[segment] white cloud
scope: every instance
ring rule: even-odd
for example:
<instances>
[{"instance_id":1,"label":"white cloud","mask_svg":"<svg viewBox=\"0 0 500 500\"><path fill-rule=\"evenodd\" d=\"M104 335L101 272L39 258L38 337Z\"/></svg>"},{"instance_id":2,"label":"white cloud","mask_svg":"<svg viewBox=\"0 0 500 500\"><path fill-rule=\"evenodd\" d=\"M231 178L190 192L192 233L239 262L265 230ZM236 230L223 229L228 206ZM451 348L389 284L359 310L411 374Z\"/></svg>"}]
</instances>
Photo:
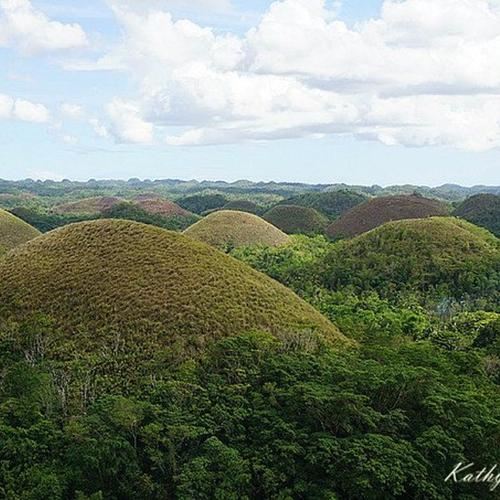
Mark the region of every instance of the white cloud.
<instances>
[{"instance_id":1,"label":"white cloud","mask_svg":"<svg viewBox=\"0 0 500 500\"><path fill-rule=\"evenodd\" d=\"M82 119L85 115L85 109L81 105L74 103L70 103L66 102L61 105L61 113L67 117L73 119Z\"/></svg>"},{"instance_id":2,"label":"white cloud","mask_svg":"<svg viewBox=\"0 0 500 500\"><path fill-rule=\"evenodd\" d=\"M141 144L150 144L153 140L153 125L143 120L140 116L139 107L134 103L125 101L118 99L114 99L108 106L108 113L112 122L112 132L118 142Z\"/></svg>"},{"instance_id":3,"label":"white cloud","mask_svg":"<svg viewBox=\"0 0 500 500\"><path fill-rule=\"evenodd\" d=\"M48 122L50 118L50 114L48 110L44 105L21 99L15 99L9 96L0 93L0 119L13 120L17 120L36 123L44 123Z\"/></svg>"},{"instance_id":4,"label":"white cloud","mask_svg":"<svg viewBox=\"0 0 500 500\"><path fill-rule=\"evenodd\" d=\"M87 46L88 42L87 37L81 26L77 24L66 24L51 20L42 12L34 8L29 0L0 0L0 46L15 46L25 53L33 54L38 52L81 48Z\"/></svg>"},{"instance_id":5,"label":"white cloud","mask_svg":"<svg viewBox=\"0 0 500 500\"><path fill-rule=\"evenodd\" d=\"M113 2L114 11L124 33L122 44L100 59L115 67L127 68L137 83L137 96L131 101L116 99L108 106L111 133L120 141L151 144L156 129L162 132L168 145L198 145L344 134L385 143L413 146L436 145L478 151L500 147L500 4L492 0L385 0L379 17L350 27L337 19L337 8L328 9L324 0L281 0L272 4L257 26L242 37L230 34L220 34L186 20L175 21L169 13L158 8L139 11L128 8L121 2Z\"/></svg>"}]
</instances>

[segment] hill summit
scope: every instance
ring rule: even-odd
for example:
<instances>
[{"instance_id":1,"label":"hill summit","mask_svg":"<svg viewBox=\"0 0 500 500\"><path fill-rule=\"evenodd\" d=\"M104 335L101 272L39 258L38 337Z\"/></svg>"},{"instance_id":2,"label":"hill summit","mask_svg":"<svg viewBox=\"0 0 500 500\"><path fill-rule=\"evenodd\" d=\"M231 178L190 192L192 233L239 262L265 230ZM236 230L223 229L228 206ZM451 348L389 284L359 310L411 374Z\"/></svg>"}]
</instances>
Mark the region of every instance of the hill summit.
<instances>
[{"instance_id":1,"label":"hill summit","mask_svg":"<svg viewBox=\"0 0 500 500\"><path fill-rule=\"evenodd\" d=\"M220 210L212 213L186 230L184 234L195 240L201 241L216 247L222 250L228 250L242 246L254 245L277 246L286 243L289 239L287 235L277 228L256 215L244 212L229 210Z\"/></svg>"},{"instance_id":2,"label":"hill summit","mask_svg":"<svg viewBox=\"0 0 500 500\"><path fill-rule=\"evenodd\" d=\"M41 233L33 227L17 217L4 210L0 209L0 255L19 245L39 236Z\"/></svg>"}]
</instances>

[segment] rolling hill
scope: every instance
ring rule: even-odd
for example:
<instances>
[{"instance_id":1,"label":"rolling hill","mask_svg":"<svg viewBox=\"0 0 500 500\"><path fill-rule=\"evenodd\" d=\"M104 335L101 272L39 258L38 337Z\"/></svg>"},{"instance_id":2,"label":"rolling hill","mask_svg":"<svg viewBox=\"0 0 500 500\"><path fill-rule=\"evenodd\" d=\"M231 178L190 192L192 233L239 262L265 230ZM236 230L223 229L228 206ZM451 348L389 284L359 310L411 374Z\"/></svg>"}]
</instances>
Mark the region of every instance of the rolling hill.
<instances>
[{"instance_id":1,"label":"rolling hill","mask_svg":"<svg viewBox=\"0 0 500 500\"><path fill-rule=\"evenodd\" d=\"M478 194L467 199L455 210L454 215L482 227L487 229L500 238L500 196L492 194Z\"/></svg>"},{"instance_id":2,"label":"rolling hill","mask_svg":"<svg viewBox=\"0 0 500 500\"><path fill-rule=\"evenodd\" d=\"M108 209L124 201L123 199L112 196L107 197L99 197L87 198L73 202L64 204L57 206L53 209L53 212L60 215L92 215L99 214Z\"/></svg>"},{"instance_id":3,"label":"rolling hill","mask_svg":"<svg viewBox=\"0 0 500 500\"><path fill-rule=\"evenodd\" d=\"M331 219L335 219L354 207L364 202L368 199L365 195L351 191L345 190L330 191L317 193L305 193L285 200L280 204L302 206L313 208Z\"/></svg>"},{"instance_id":4,"label":"rolling hill","mask_svg":"<svg viewBox=\"0 0 500 500\"><path fill-rule=\"evenodd\" d=\"M166 216L193 217L194 214L184 209L172 201L157 197L138 196L132 201L148 213Z\"/></svg>"},{"instance_id":5,"label":"rolling hill","mask_svg":"<svg viewBox=\"0 0 500 500\"><path fill-rule=\"evenodd\" d=\"M39 236L41 233L36 229L17 217L1 209L0 210L0 256L13 248Z\"/></svg>"},{"instance_id":6,"label":"rolling hill","mask_svg":"<svg viewBox=\"0 0 500 500\"><path fill-rule=\"evenodd\" d=\"M118 220L100 220L69 225L53 231L9 253L0 263L0 303L10 305L12 315L22 315L29 311L49 315L61 330L62 342L79 343L79 350L103 349L103 343L120 341L145 353L157 344L168 346L175 344L194 352L201 350L207 341L251 330L264 330L280 336L292 332L309 336L312 329L333 342L345 340L342 334L320 314L288 289L260 273L209 246L176 233L134 222Z\"/></svg>"},{"instance_id":7,"label":"rolling hill","mask_svg":"<svg viewBox=\"0 0 500 500\"><path fill-rule=\"evenodd\" d=\"M323 233L328 223L327 217L310 207L287 205L277 205L264 214L263 218L286 233L289 234L300 234L311 235Z\"/></svg>"},{"instance_id":8,"label":"rolling hill","mask_svg":"<svg viewBox=\"0 0 500 500\"><path fill-rule=\"evenodd\" d=\"M246 212L258 215L261 211L261 208L255 203L249 200L241 199L236 199L238 200L233 200L227 203L223 208L225 210L233 210L242 212Z\"/></svg>"},{"instance_id":9,"label":"rolling hill","mask_svg":"<svg viewBox=\"0 0 500 500\"><path fill-rule=\"evenodd\" d=\"M414 195L409 196L395 196L375 198L365 202L355 207L347 212L341 217L328 226L326 231L329 236L333 238L346 238L355 236L371 230L387 222L400 220L424 218L434 216L443 216L448 215L449 211L447 205L439 201L430 199Z\"/></svg>"},{"instance_id":10,"label":"rolling hill","mask_svg":"<svg viewBox=\"0 0 500 500\"><path fill-rule=\"evenodd\" d=\"M223 210L214 212L204 218L187 229L184 234L189 237L216 247L222 250L227 251L238 247L250 245L256 245L277 246L288 242L288 236L280 230L258 216L244 212Z\"/></svg>"},{"instance_id":11,"label":"rolling hill","mask_svg":"<svg viewBox=\"0 0 500 500\"><path fill-rule=\"evenodd\" d=\"M424 219L393 221L352 239L339 242L327 259L324 267L329 287L333 289L352 287L358 291L376 290L387 296L396 296L400 293L406 291L457 299L472 298L485 298L500 307L500 249L499 240L489 232L462 220L446 217L433 217Z\"/></svg>"}]
</instances>

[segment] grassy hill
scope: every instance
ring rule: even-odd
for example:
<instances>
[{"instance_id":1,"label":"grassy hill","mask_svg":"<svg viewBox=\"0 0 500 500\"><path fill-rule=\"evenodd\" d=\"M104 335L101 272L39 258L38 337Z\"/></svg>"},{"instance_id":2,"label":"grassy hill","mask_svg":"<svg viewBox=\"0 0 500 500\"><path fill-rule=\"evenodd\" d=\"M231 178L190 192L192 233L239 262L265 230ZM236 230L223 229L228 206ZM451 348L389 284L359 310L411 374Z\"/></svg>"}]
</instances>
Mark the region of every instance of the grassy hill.
<instances>
[{"instance_id":1,"label":"grassy hill","mask_svg":"<svg viewBox=\"0 0 500 500\"><path fill-rule=\"evenodd\" d=\"M62 342L78 344L77 350L94 350L103 348L103 342L111 349L109 342L119 342L145 353L156 345L170 346L175 343L195 352L203 348L207 341L251 330L265 330L279 336L305 329L304 335L309 337L311 328L332 341L345 339L331 323L287 288L236 260L202 243L194 241L180 234L133 222L117 220L100 220L69 225L53 231L9 253L0 263L0 304L11 307L14 316L32 312L50 315L61 329Z\"/></svg>"},{"instance_id":2,"label":"grassy hill","mask_svg":"<svg viewBox=\"0 0 500 500\"><path fill-rule=\"evenodd\" d=\"M123 202L124 200L120 198L112 196L107 197L98 197L86 198L78 201L57 206L53 209L53 213L61 215L92 215L101 213L119 203Z\"/></svg>"},{"instance_id":3,"label":"grassy hill","mask_svg":"<svg viewBox=\"0 0 500 500\"><path fill-rule=\"evenodd\" d=\"M280 204L302 206L313 208L322 213L331 219L335 219L354 207L364 202L368 199L365 195L347 190L332 191L316 193L305 193L285 200Z\"/></svg>"},{"instance_id":4,"label":"grassy hill","mask_svg":"<svg viewBox=\"0 0 500 500\"><path fill-rule=\"evenodd\" d=\"M327 217L312 208L302 206L286 205L277 205L265 213L263 218L286 233L289 234L302 234L311 235L323 233L328 222Z\"/></svg>"},{"instance_id":5,"label":"grassy hill","mask_svg":"<svg viewBox=\"0 0 500 500\"><path fill-rule=\"evenodd\" d=\"M383 295L390 296L406 291L459 299L469 297L474 298L485 298L491 303L500 305L500 252L499 240L486 230L455 218L434 217L425 219L407 220L391 222L353 239L339 242L326 260L325 273L330 288L353 287L356 291L377 290Z\"/></svg>"},{"instance_id":6,"label":"grassy hill","mask_svg":"<svg viewBox=\"0 0 500 500\"><path fill-rule=\"evenodd\" d=\"M462 218L470 222L487 229L500 238L500 196L492 194L478 194L467 199L455 210L454 215Z\"/></svg>"},{"instance_id":7,"label":"grassy hill","mask_svg":"<svg viewBox=\"0 0 500 500\"><path fill-rule=\"evenodd\" d=\"M252 201L243 199L233 200L227 203L223 208L225 210L233 210L242 212L246 212L258 215L261 211L261 208L257 204Z\"/></svg>"},{"instance_id":8,"label":"grassy hill","mask_svg":"<svg viewBox=\"0 0 500 500\"><path fill-rule=\"evenodd\" d=\"M184 209L175 203L169 200L156 197L139 196L132 201L147 212L164 216L192 217L194 214Z\"/></svg>"},{"instance_id":9,"label":"grassy hill","mask_svg":"<svg viewBox=\"0 0 500 500\"><path fill-rule=\"evenodd\" d=\"M414 195L409 196L395 196L375 198L355 207L327 227L327 234L333 238L339 238L352 237L369 231L387 222L408 219L415 219L436 216L443 216L448 215L449 211L448 206L442 202Z\"/></svg>"},{"instance_id":10,"label":"grassy hill","mask_svg":"<svg viewBox=\"0 0 500 500\"><path fill-rule=\"evenodd\" d=\"M1 209L0 210L0 256L11 249L32 239L42 234L36 229L17 217Z\"/></svg>"},{"instance_id":11,"label":"grassy hill","mask_svg":"<svg viewBox=\"0 0 500 500\"><path fill-rule=\"evenodd\" d=\"M212 213L186 230L184 234L189 237L216 247L222 250L230 250L241 246L252 245L258 245L275 246L283 244L288 241L288 236L280 230L258 216L244 212L223 210Z\"/></svg>"}]
</instances>

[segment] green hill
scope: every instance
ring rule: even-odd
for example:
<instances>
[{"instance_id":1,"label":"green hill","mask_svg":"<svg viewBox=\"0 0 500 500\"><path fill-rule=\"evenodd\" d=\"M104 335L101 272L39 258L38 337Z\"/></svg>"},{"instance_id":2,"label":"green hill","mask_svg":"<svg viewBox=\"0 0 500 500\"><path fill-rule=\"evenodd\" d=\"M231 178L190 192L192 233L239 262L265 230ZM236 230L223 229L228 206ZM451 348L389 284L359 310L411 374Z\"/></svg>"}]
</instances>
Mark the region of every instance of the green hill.
<instances>
[{"instance_id":1,"label":"green hill","mask_svg":"<svg viewBox=\"0 0 500 500\"><path fill-rule=\"evenodd\" d=\"M263 218L286 233L289 234L302 234L311 235L323 233L328 222L327 218L316 210L308 207L288 205L277 205L265 213Z\"/></svg>"},{"instance_id":2,"label":"green hill","mask_svg":"<svg viewBox=\"0 0 500 500\"><path fill-rule=\"evenodd\" d=\"M366 201L368 198L361 194L346 190L333 191L314 193L305 193L283 201L281 204L290 205L303 206L313 208L322 213L331 219L335 219L354 207Z\"/></svg>"},{"instance_id":3,"label":"green hill","mask_svg":"<svg viewBox=\"0 0 500 500\"><path fill-rule=\"evenodd\" d=\"M205 212L217 209L221 209L228 201L225 197L219 194L198 194L196 195L186 196L176 201L183 208L189 211L200 215Z\"/></svg>"},{"instance_id":4,"label":"green hill","mask_svg":"<svg viewBox=\"0 0 500 500\"><path fill-rule=\"evenodd\" d=\"M225 210L233 210L242 212L246 212L258 215L261 211L261 208L255 203L249 200L240 199L238 200L233 200L227 203L223 208Z\"/></svg>"},{"instance_id":5,"label":"green hill","mask_svg":"<svg viewBox=\"0 0 500 500\"><path fill-rule=\"evenodd\" d=\"M500 196L492 194L478 194L467 199L455 210L454 215L462 218L470 222L487 229L500 238Z\"/></svg>"},{"instance_id":6,"label":"green hill","mask_svg":"<svg viewBox=\"0 0 500 500\"><path fill-rule=\"evenodd\" d=\"M391 222L353 239L339 242L326 260L325 273L330 288L353 287L356 291L375 290L386 296L396 296L402 292L414 292L432 296L436 295L458 299L467 298L485 298L492 304L500 305L500 251L499 240L490 233L467 222L452 218L432 218Z\"/></svg>"},{"instance_id":7,"label":"green hill","mask_svg":"<svg viewBox=\"0 0 500 500\"><path fill-rule=\"evenodd\" d=\"M147 197L147 194L136 198L132 201L147 212L168 217L173 216L192 218L194 214L184 209L172 201L157 197Z\"/></svg>"},{"instance_id":8,"label":"green hill","mask_svg":"<svg viewBox=\"0 0 500 500\"><path fill-rule=\"evenodd\" d=\"M8 254L0 263L0 304L11 306L14 317L29 312L42 313L54 318L66 342L80 343L78 349L100 349L104 340L129 344L145 353L158 344L169 347L174 342L196 353L211 339L233 335L247 330L266 330L279 336L304 329L316 331L333 342L345 339L337 329L315 310L287 288L230 257L202 243L197 242L177 233L129 221L113 220L100 220L69 225L46 234Z\"/></svg>"},{"instance_id":9,"label":"green hill","mask_svg":"<svg viewBox=\"0 0 500 500\"><path fill-rule=\"evenodd\" d=\"M277 246L288 242L288 236L280 230L258 216L244 212L222 210L212 213L187 229L184 234L189 237L216 247L222 250L230 250L241 246L256 245Z\"/></svg>"},{"instance_id":10,"label":"green hill","mask_svg":"<svg viewBox=\"0 0 500 500\"><path fill-rule=\"evenodd\" d=\"M395 196L375 198L365 202L353 208L331 224L327 229L327 234L333 238L339 238L352 237L366 232L388 222L392 221L408 219L416 219L434 216L443 216L448 215L449 211L447 205L442 202L436 200L425 198L421 196L412 195L410 196Z\"/></svg>"},{"instance_id":11,"label":"green hill","mask_svg":"<svg viewBox=\"0 0 500 500\"><path fill-rule=\"evenodd\" d=\"M0 210L0 256L11 249L28 241L42 234L36 229L17 217L1 209Z\"/></svg>"}]
</instances>

